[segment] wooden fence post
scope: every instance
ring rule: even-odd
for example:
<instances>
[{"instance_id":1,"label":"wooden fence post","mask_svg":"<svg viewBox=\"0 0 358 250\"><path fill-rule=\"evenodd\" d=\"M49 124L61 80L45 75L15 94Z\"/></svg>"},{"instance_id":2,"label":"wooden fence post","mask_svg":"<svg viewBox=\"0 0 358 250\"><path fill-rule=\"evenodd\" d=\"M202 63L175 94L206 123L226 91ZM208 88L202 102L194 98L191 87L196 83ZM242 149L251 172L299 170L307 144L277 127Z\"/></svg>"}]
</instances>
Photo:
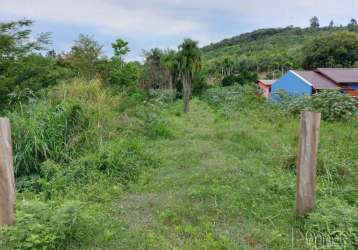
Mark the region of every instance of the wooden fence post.
<instances>
[{"instance_id":1,"label":"wooden fence post","mask_svg":"<svg viewBox=\"0 0 358 250\"><path fill-rule=\"evenodd\" d=\"M313 209L315 204L315 186L316 172L317 156L319 140L319 135L321 114L313 112L302 112L301 115L300 125L299 146L297 164L297 168L296 199L296 207L298 215L302 217Z\"/></svg>"},{"instance_id":2,"label":"wooden fence post","mask_svg":"<svg viewBox=\"0 0 358 250\"><path fill-rule=\"evenodd\" d=\"M0 226L13 224L14 218L15 196L15 182L13 164L11 133L10 122L8 118L0 118Z\"/></svg>"}]
</instances>

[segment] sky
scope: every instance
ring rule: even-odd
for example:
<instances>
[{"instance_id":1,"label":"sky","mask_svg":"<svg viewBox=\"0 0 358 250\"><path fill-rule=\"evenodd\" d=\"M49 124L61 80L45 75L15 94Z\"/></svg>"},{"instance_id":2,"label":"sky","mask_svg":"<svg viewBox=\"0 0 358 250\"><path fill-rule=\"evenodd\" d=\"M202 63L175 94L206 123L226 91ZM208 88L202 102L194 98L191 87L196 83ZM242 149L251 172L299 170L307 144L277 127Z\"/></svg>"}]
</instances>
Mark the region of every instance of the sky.
<instances>
[{"instance_id":1,"label":"sky","mask_svg":"<svg viewBox=\"0 0 358 250\"><path fill-rule=\"evenodd\" d=\"M34 35L43 32L51 32L53 41L52 48L59 52L68 51L80 33L89 35L103 45L105 54L111 56L112 52L111 43L118 38L122 38L129 42L130 51L126 60L142 60L142 51L156 47L163 48L177 48L178 44L185 38L191 38L198 41L201 46L260 28L283 27L291 25L305 27L309 25L309 19L313 16L319 16L321 25L326 26L332 19L336 25L342 24L346 25L352 17L358 19L358 0L222 0L218 1L202 0L0 0L0 22L12 21L24 18L28 18L36 21L33 27Z\"/></svg>"}]
</instances>

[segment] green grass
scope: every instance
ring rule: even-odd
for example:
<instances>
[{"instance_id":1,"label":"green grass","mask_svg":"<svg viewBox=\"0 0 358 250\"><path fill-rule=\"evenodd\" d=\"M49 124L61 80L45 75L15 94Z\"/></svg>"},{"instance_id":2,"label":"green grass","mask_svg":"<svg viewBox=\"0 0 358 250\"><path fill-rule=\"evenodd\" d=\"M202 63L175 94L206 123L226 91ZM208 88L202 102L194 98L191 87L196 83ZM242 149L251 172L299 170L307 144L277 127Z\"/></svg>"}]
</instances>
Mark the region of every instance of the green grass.
<instances>
[{"instance_id":1,"label":"green grass","mask_svg":"<svg viewBox=\"0 0 358 250\"><path fill-rule=\"evenodd\" d=\"M143 176L138 184L133 185L131 192L125 195L117 205L122 210L117 219L125 224L114 249L312 249L312 235L321 233L325 236L335 236L333 229L338 231L348 240L340 245L341 248L353 249L351 240L357 236L357 198L353 193L357 188L357 157L355 153L358 148L353 141L344 140L348 135L357 136L357 130L353 131L354 135L348 129L357 129L358 123L344 124L323 123L319 163L318 193L317 208L314 214L304 220L295 217L295 159L297 144L298 120L294 118L285 118L274 112L267 114L255 112L233 112L227 119L203 101L193 100L191 112L187 115L176 116L180 107L177 103L162 114L168 117L175 133L171 139L160 139L152 142L152 146L160 157L162 162L161 168ZM337 167L347 169L347 174L335 172ZM344 213L346 218L332 218L337 213ZM349 190L353 196L346 200L344 192ZM317 243L325 250L329 245ZM342 179L339 183L335 179ZM334 226L337 221L340 225Z\"/></svg>"},{"instance_id":2,"label":"green grass","mask_svg":"<svg viewBox=\"0 0 358 250\"><path fill-rule=\"evenodd\" d=\"M77 81L51 89L39 102L9 113L14 129L14 145L17 165L17 224L2 231L6 240L0 243L4 249L227 249L353 249L357 248L358 214L358 145L354 139L358 137L358 119L342 122L322 122L320 146L318 158L317 203L316 209L304 219L297 218L295 212L295 165L298 140L298 118L256 96L250 86L209 89L201 98L192 99L190 113L182 114L182 101L149 99L138 93L131 95L113 93L98 82L87 83ZM74 122L73 107L81 111Z\"/></svg>"}]
</instances>

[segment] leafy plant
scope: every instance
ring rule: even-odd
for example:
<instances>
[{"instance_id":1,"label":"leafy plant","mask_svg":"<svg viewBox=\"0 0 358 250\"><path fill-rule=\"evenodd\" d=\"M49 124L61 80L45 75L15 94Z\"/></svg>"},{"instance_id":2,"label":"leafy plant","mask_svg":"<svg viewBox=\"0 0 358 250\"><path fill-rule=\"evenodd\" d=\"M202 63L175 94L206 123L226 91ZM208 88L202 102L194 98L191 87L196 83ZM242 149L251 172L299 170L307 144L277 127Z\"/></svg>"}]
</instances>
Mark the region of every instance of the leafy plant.
<instances>
[{"instance_id":1,"label":"leafy plant","mask_svg":"<svg viewBox=\"0 0 358 250\"><path fill-rule=\"evenodd\" d=\"M283 93L279 94L281 99L280 104L288 113L298 114L302 111L312 111L321 112L322 116L322 119L330 121L348 120L357 115L358 109L358 102L351 97L341 93L338 91L323 91L311 96L288 96Z\"/></svg>"},{"instance_id":2,"label":"leafy plant","mask_svg":"<svg viewBox=\"0 0 358 250\"><path fill-rule=\"evenodd\" d=\"M0 243L3 249L52 249L56 249L62 247L68 241L77 237L75 227L79 225L76 223L80 220L81 212L83 205L79 202L71 201L67 202L60 206L51 205L38 201L23 201L18 205L16 223L14 226L8 227L2 229L2 235L3 239Z\"/></svg>"},{"instance_id":3,"label":"leafy plant","mask_svg":"<svg viewBox=\"0 0 358 250\"><path fill-rule=\"evenodd\" d=\"M33 109L22 112L16 112L8 114L13 125L12 134L13 134L15 174L18 176L31 174L39 172L40 163L49 159L60 162L67 162L75 155L79 153L78 146L81 145L81 131L88 126L88 118L85 114L85 108L78 104L61 104L54 106L49 106L44 103L36 106Z\"/></svg>"}]
</instances>

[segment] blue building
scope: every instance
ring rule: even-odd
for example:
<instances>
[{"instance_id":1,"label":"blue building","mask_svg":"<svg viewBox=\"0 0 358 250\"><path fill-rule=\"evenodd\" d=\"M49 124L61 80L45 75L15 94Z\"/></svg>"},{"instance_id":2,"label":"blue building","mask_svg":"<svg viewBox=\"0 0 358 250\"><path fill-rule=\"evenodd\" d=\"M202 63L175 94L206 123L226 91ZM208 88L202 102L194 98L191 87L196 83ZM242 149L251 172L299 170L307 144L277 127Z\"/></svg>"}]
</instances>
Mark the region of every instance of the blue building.
<instances>
[{"instance_id":1,"label":"blue building","mask_svg":"<svg viewBox=\"0 0 358 250\"><path fill-rule=\"evenodd\" d=\"M340 89L342 88L341 84L337 83L329 78L324 74L319 71L320 69L313 71L301 71L291 70L289 71L272 85L271 93L274 93L282 90L286 92L290 95L311 95L321 90L326 89ZM356 69L357 73L357 78L356 80L358 84L358 69ZM323 70L328 70L327 68Z\"/></svg>"}]
</instances>

